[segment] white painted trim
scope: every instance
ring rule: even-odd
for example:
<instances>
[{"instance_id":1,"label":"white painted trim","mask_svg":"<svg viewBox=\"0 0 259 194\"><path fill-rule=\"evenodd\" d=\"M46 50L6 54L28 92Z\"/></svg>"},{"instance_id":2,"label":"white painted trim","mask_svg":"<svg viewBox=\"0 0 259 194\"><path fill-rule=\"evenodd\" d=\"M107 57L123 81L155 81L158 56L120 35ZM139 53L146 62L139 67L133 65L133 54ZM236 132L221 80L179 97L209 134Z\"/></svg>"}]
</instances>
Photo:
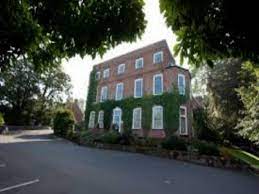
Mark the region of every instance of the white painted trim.
<instances>
[{"instance_id":1,"label":"white painted trim","mask_svg":"<svg viewBox=\"0 0 259 194\"><path fill-rule=\"evenodd\" d=\"M143 95L143 78L137 78L139 79L135 79L134 82L134 98L141 98ZM137 94L136 89L136 83L139 81L141 81L141 96L136 96L136 92Z\"/></svg>"},{"instance_id":2,"label":"white painted trim","mask_svg":"<svg viewBox=\"0 0 259 194\"><path fill-rule=\"evenodd\" d=\"M95 122L95 113L96 115L95 111L91 111L89 116L88 127L89 128L94 128ZM93 119L93 124L92 122Z\"/></svg>"},{"instance_id":3,"label":"white painted trim","mask_svg":"<svg viewBox=\"0 0 259 194\"><path fill-rule=\"evenodd\" d=\"M135 108L133 109L132 122L132 129L141 129L142 127L142 108L140 107ZM134 118L134 114L136 114L136 110L137 111L140 110L140 127L135 127L134 124L135 122Z\"/></svg>"},{"instance_id":4,"label":"white painted trim","mask_svg":"<svg viewBox=\"0 0 259 194\"><path fill-rule=\"evenodd\" d=\"M187 107L185 106L180 106L179 113L179 134L182 135L188 135L188 122L187 119L188 121L187 114ZM185 131L187 132L183 133L181 131L181 117L184 117L185 119L185 127L186 125ZM181 115L181 109L184 109L185 110L185 114L183 115Z\"/></svg>"},{"instance_id":5,"label":"white painted trim","mask_svg":"<svg viewBox=\"0 0 259 194\"><path fill-rule=\"evenodd\" d=\"M153 63L156 64L157 64L155 61L155 57L156 55L161 54L161 62L158 63L162 63L163 61L163 51L159 51L153 54Z\"/></svg>"},{"instance_id":6,"label":"white painted trim","mask_svg":"<svg viewBox=\"0 0 259 194\"><path fill-rule=\"evenodd\" d=\"M115 99L116 101L121 100L123 99L124 89L124 83L120 82L122 83L118 83L116 84L116 88ZM122 86L122 94L120 99L118 96L118 90L119 86Z\"/></svg>"},{"instance_id":7,"label":"white painted trim","mask_svg":"<svg viewBox=\"0 0 259 194\"><path fill-rule=\"evenodd\" d=\"M103 127L104 125L104 111L102 110L101 109L98 113L98 120L99 128L105 128ZM100 120L101 114L103 114L102 123L102 127L100 127L101 119Z\"/></svg>"},{"instance_id":8,"label":"white painted trim","mask_svg":"<svg viewBox=\"0 0 259 194\"><path fill-rule=\"evenodd\" d=\"M103 73L103 77L104 79L109 77L110 75L110 69L108 68L104 70ZM107 76L105 75L107 74ZM107 72L108 72L109 73L107 73Z\"/></svg>"},{"instance_id":9,"label":"white painted trim","mask_svg":"<svg viewBox=\"0 0 259 194\"><path fill-rule=\"evenodd\" d=\"M178 74L178 83L177 83L180 96L181 95L185 95L186 85L185 75L183 74ZM179 88L181 87L179 85L180 81L179 80L181 76L183 79L184 88L184 92L185 93L181 94Z\"/></svg>"},{"instance_id":10,"label":"white painted trim","mask_svg":"<svg viewBox=\"0 0 259 194\"><path fill-rule=\"evenodd\" d=\"M102 88L101 86L101 93L100 98L100 102L103 102L108 99L108 87L107 86L103 86ZM106 89L106 94L105 99L102 99L103 94L105 89Z\"/></svg>"},{"instance_id":11,"label":"white painted trim","mask_svg":"<svg viewBox=\"0 0 259 194\"><path fill-rule=\"evenodd\" d=\"M135 60L135 69L139 69L143 68L144 66L144 58L142 57ZM139 67L137 67L137 63L138 61L142 61L142 67L137 68Z\"/></svg>"},{"instance_id":12,"label":"white painted trim","mask_svg":"<svg viewBox=\"0 0 259 194\"><path fill-rule=\"evenodd\" d=\"M119 132L121 132L121 128L122 118L122 109L118 107L117 107L113 109L113 118L112 123L115 124L115 113L114 115L115 111L120 111L120 115L119 128Z\"/></svg>"},{"instance_id":13,"label":"white painted trim","mask_svg":"<svg viewBox=\"0 0 259 194\"><path fill-rule=\"evenodd\" d=\"M157 106L153 106L152 109L152 129L163 129L164 124L163 121L163 114L164 110L163 112L163 106L159 105L155 105ZM154 114L156 109L158 108L161 108L162 110L162 126L159 128L155 128L155 127L154 124L155 126L154 118L155 114Z\"/></svg>"},{"instance_id":14,"label":"white painted trim","mask_svg":"<svg viewBox=\"0 0 259 194\"><path fill-rule=\"evenodd\" d=\"M101 76L101 72L99 71L97 71L95 76L96 80L99 80Z\"/></svg>"},{"instance_id":15,"label":"white painted trim","mask_svg":"<svg viewBox=\"0 0 259 194\"><path fill-rule=\"evenodd\" d=\"M163 74L161 73L159 74L157 74L153 75L153 95L159 95L163 94L163 86L164 88L163 83ZM161 77L161 86L162 90L161 93L157 94L155 92L155 81L156 77Z\"/></svg>"},{"instance_id":16,"label":"white painted trim","mask_svg":"<svg viewBox=\"0 0 259 194\"><path fill-rule=\"evenodd\" d=\"M125 64L120 64L119 66L118 64L117 71L118 76L119 75L124 73L125 71ZM123 69L121 73L120 71L120 67L121 68Z\"/></svg>"}]
</instances>

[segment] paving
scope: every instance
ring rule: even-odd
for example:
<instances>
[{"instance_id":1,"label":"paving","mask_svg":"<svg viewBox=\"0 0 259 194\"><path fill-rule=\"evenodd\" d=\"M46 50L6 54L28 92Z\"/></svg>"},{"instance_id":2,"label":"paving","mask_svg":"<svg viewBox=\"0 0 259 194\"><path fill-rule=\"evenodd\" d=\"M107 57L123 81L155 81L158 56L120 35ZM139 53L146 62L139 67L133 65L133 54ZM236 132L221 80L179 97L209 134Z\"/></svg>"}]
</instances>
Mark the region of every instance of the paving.
<instances>
[{"instance_id":1,"label":"paving","mask_svg":"<svg viewBox=\"0 0 259 194\"><path fill-rule=\"evenodd\" d=\"M259 194L259 177L249 173L243 172L226 170L196 165L182 162L137 154L83 147L62 139L53 137L51 130L39 130L35 131L21 131L11 135L0 135L0 194L4 193L9 194L98 194Z\"/></svg>"}]
</instances>

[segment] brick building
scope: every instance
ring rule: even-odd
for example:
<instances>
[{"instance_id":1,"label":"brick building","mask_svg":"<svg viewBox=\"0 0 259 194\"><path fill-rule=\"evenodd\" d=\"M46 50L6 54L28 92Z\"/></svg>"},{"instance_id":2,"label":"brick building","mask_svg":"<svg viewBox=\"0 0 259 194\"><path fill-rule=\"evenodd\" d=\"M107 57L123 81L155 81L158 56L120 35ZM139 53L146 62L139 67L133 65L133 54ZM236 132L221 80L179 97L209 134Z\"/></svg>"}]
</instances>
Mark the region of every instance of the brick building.
<instances>
[{"instance_id":1,"label":"brick building","mask_svg":"<svg viewBox=\"0 0 259 194\"><path fill-rule=\"evenodd\" d=\"M95 104L104 103L108 100L120 101L132 97L137 99L149 95L157 96L172 92L175 85L178 89L177 91L182 96L190 95L191 76L188 70L181 67L177 66L165 40L163 40L158 42L117 57L94 66L96 80L98 81L97 88L96 100ZM155 103L151 110L152 112L152 116L148 136L153 137L165 137L165 129L164 122L165 112L163 106ZM177 135L192 136L191 118L192 114L190 101L189 99L179 106L179 125L178 129L175 129ZM132 110L132 124L131 130L140 136L144 135L142 124L143 111L140 105ZM103 121L105 116L107 116L103 110L97 111L90 111L89 118L88 128L96 128L97 124L99 129L104 128ZM119 107L115 107L112 111L111 122L113 124L117 124L119 131L123 130L123 118L122 120L123 110Z\"/></svg>"}]
</instances>

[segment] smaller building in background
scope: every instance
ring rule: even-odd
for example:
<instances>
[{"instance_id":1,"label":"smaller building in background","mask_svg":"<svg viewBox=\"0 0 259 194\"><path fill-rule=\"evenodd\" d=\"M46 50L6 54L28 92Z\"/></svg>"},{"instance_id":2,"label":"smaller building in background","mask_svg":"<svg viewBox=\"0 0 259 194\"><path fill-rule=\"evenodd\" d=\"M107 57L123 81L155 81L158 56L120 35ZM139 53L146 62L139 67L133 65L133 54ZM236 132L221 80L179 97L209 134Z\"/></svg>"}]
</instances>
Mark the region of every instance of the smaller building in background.
<instances>
[{"instance_id":1,"label":"smaller building in background","mask_svg":"<svg viewBox=\"0 0 259 194\"><path fill-rule=\"evenodd\" d=\"M70 110L71 110L73 114L75 119L75 123L82 123L84 120L84 111L82 109L82 100L74 99L76 100L70 99L69 99L66 104L66 107Z\"/></svg>"}]
</instances>

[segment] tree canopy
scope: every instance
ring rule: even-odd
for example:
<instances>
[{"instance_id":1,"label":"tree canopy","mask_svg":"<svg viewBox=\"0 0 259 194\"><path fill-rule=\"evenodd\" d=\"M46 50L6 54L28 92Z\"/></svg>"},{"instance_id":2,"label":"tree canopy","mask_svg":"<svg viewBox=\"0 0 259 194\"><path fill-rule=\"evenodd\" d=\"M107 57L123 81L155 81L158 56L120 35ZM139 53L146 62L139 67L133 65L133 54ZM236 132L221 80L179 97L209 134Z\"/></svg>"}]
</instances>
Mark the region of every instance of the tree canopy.
<instances>
[{"instance_id":1,"label":"tree canopy","mask_svg":"<svg viewBox=\"0 0 259 194\"><path fill-rule=\"evenodd\" d=\"M213 65L213 61L219 58L227 58L231 57L238 58L247 59L257 63L259 62L259 27L257 24L259 16L257 1L247 1L249 2L230 0L202 0L198 1L188 0L160 0L160 8L166 19L167 25L172 28L177 37L177 44L175 47L175 54L179 54L182 62L183 58L188 58L190 64L194 64L197 66L204 64Z\"/></svg>"},{"instance_id":2,"label":"tree canopy","mask_svg":"<svg viewBox=\"0 0 259 194\"><path fill-rule=\"evenodd\" d=\"M59 62L61 58L71 57L79 53L82 57L87 54L94 56L98 54L102 55L109 48L119 44L123 41L133 41L144 32L146 21L145 23L144 14L142 8L144 4L143 0L73 0L69 1L65 0L22 0L18 1L12 0L2 0L0 4L0 68L9 64L11 59L17 59L24 54L35 65L44 65Z\"/></svg>"},{"instance_id":3,"label":"tree canopy","mask_svg":"<svg viewBox=\"0 0 259 194\"><path fill-rule=\"evenodd\" d=\"M25 59L22 60L14 61L6 70L0 73L0 112L4 113L6 123L11 124L29 124L33 120L36 122L41 123L47 121L46 116L50 117L50 110L54 108L55 103L62 102L62 97L63 99L65 93L69 94L68 93L71 87L70 83L70 79L68 75L62 72L60 67L50 67L42 71L35 71L34 66Z\"/></svg>"}]
</instances>

